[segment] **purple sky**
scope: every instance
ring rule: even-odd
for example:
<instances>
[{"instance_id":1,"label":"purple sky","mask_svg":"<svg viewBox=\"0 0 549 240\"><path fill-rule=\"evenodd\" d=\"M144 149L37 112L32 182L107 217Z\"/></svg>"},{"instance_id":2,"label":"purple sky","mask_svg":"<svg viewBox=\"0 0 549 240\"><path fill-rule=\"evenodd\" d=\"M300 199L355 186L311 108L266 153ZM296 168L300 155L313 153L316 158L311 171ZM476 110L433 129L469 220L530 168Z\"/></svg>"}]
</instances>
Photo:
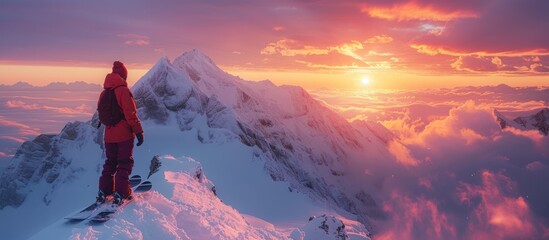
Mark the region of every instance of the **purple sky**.
<instances>
[{"instance_id":1,"label":"purple sky","mask_svg":"<svg viewBox=\"0 0 549 240\"><path fill-rule=\"evenodd\" d=\"M166 55L172 59L191 49L199 49L224 68L237 72L255 71L289 72L285 75L265 74L256 78L300 79L296 73L320 73L333 80L330 86L345 85L344 81L355 81L365 75L378 80L371 83L383 87L404 85L414 80L424 87L435 82L424 83L420 81L434 74L445 77L442 81L455 86L455 80L469 79L480 83L491 81L495 78L505 80L514 79L513 85L545 85L549 80L549 30L549 2L544 0L475 0L459 1L419 0L350 0L338 1L316 0L289 0L273 1L251 0L221 1L206 0L194 1L121 1L2 1L0 9L0 64L107 67L114 59L122 60L133 68L147 69L162 56ZM8 68L0 83L15 83ZM524 83L525 77L536 80Z\"/></svg>"}]
</instances>

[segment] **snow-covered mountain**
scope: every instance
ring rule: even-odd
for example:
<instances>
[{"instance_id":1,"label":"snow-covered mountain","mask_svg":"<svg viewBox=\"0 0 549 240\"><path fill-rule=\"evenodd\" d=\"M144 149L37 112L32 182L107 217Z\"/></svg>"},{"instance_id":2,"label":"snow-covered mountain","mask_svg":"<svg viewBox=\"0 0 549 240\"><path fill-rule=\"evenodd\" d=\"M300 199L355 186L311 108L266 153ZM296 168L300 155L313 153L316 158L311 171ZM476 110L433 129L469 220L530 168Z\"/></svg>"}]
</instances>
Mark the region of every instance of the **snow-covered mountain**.
<instances>
[{"instance_id":1,"label":"snow-covered mountain","mask_svg":"<svg viewBox=\"0 0 549 240\"><path fill-rule=\"evenodd\" d=\"M367 182L357 188L349 185L350 179L358 177L363 180L363 169L393 158L387 151L385 141L370 130L379 126L357 130L343 118L310 96L304 89L294 86L276 86L269 81L256 82L246 81L224 72L215 65L212 60L198 51L194 50L180 56L171 63L164 57L134 87L134 93L139 106L145 106L140 109L140 116L149 117L161 123L170 112L178 115L180 128L185 129L194 118L194 112L207 115L210 127L227 129L239 136L242 142L249 146L256 146L270 158L266 166L274 180L289 181L292 187L316 196L323 201L327 200L354 213L369 212L370 214L379 212L374 199L365 189L370 190ZM201 139L208 139L200 135Z\"/></svg>"},{"instance_id":2,"label":"snow-covered mountain","mask_svg":"<svg viewBox=\"0 0 549 240\"><path fill-rule=\"evenodd\" d=\"M497 110L494 110L494 113L502 129L504 129L508 127L512 127L517 129L526 130L537 130L546 136L549 134L549 108L545 108L532 115L523 117L518 117L512 120L509 119Z\"/></svg>"},{"instance_id":3,"label":"snow-covered mountain","mask_svg":"<svg viewBox=\"0 0 549 240\"><path fill-rule=\"evenodd\" d=\"M0 226L6 227L6 234L16 239L28 237L51 224L35 236L93 237L117 233L122 238L142 237L167 231L181 239L277 239L289 237L293 239L317 239L319 233L329 239L366 239L368 234L369 218L383 216L375 192L381 187L387 166L397 163L387 149L387 143L393 136L380 125L366 122L353 125L313 98L304 89L293 86L276 86L268 81L250 82L228 74L217 67L210 58L193 49L170 62L167 58L162 58L132 88L145 131L145 144L134 149L136 162L134 172L145 176L152 155L178 156L175 163L166 165L153 179L154 191L140 199L112 223L101 226L78 224L68 227L61 218L87 204L96 195L97 181L104 158L102 142L102 129L96 129L97 117L85 123L79 122L69 123L59 135L42 135L22 145L0 178ZM193 173L186 170L185 165L199 165L216 186L217 196L207 192L203 185L191 181ZM121 224L125 230L140 229L139 235L125 235L119 231ZM23 224L33 226L24 232L17 229ZM159 219L167 224L154 224ZM311 215L322 216L308 220ZM240 231L247 235L233 235ZM377 175L363 174L376 171ZM208 214L197 214L198 209Z\"/></svg>"}]
</instances>

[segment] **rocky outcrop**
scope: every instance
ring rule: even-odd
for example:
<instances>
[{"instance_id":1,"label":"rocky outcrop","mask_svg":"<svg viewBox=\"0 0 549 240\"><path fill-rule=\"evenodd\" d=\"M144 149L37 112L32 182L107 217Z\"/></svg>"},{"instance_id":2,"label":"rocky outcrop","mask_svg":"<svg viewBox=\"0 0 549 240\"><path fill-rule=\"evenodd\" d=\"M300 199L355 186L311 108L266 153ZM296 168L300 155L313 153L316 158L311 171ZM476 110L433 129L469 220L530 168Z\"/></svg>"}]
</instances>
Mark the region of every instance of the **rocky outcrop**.
<instances>
[{"instance_id":1,"label":"rocky outcrop","mask_svg":"<svg viewBox=\"0 0 549 240\"><path fill-rule=\"evenodd\" d=\"M347 227L341 220L334 216L329 216L325 214L321 216L310 216L308 223L304 226L294 230L289 237L292 239L306 240L327 239L340 240L355 239L370 240L369 232L364 229L360 229L358 232L355 228L351 236L348 232ZM349 226L352 228L353 226Z\"/></svg>"},{"instance_id":2,"label":"rocky outcrop","mask_svg":"<svg viewBox=\"0 0 549 240\"><path fill-rule=\"evenodd\" d=\"M504 129L508 127L511 127L523 130L538 130L542 134L546 136L549 134L549 108L545 108L530 116L518 117L512 120L512 121L507 118L501 113L496 110L494 112L496 118L499 123L501 128Z\"/></svg>"},{"instance_id":3,"label":"rocky outcrop","mask_svg":"<svg viewBox=\"0 0 549 240\"><path fill-rule=\"evenodd\" d=\"M98 133L96 129L88 123L78 122L67 123L59 134L55 135L41 134L31 141L24 142L19 148L8 166L0 177L0 209L9 206L16 207L22 204L27 196L32 190L33 184L37 184L43 182L50 184L54 187L57 182L63 181L59 176L66 174L66 170L71 164L73 159L63 154L63 149L73 147L77 147L82 144L82 139L94 138ZM47 196L44 196L44 202L48 204Z\"/></svg>"}]
</instances>

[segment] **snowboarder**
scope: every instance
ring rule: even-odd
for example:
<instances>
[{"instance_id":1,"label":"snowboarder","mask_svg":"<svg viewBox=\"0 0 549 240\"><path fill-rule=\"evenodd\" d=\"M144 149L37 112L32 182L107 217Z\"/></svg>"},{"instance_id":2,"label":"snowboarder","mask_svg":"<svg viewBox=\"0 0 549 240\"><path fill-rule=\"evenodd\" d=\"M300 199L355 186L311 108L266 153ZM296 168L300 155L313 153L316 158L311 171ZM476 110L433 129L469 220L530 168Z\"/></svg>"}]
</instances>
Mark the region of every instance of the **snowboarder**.
<instances>
[{"instance_id":1,"label":"snowboarder","mask_svg":"<svg viewBox=\"0 0 549 240\"><path fill-rule=\"evenodd\" d=\"M132 194L132 190L130 186L129 179L134 163L133 156L133 144L136 137L138 141L136 145L140 146L144 140L143 129L136 113L136 105L131 92L126 81L128 71L122 62L114 61L111 74L107 74L104 83L104 90L99 98L98 105L99 118L105 127L104 137L106 157L103 167L102 174L99 179L99 192L97 198L97 202L104 203L107 196L113 195L114 199L112 203L120 205L124 199L131 199Z\"/></svg>"}]
</instances>

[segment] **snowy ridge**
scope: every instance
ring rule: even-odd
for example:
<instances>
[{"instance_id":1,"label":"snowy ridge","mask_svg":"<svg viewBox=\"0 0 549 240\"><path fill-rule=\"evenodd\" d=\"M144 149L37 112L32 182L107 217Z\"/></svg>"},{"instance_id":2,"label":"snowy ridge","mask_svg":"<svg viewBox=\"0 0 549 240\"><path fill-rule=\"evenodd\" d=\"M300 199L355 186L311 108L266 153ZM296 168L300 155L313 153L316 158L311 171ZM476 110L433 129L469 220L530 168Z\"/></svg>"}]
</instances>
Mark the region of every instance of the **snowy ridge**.
<instances>
[{"instance_id":1,"label":"snowy ridge","mask_svg":"<svg viewBox=\"0 0 549 240\"><path fill-rule=\"evenodd\" d=\"M397 139L397 137L380 123L371 121L369 120L356 120L352 122L352 123L355 128L360 131L368 131L374 134L377 138L381 139L384 143L388 143L392 140Z\"/></svg>"},{"instance_id":2,"label":"snowy ridge","mask_svg":"<svg viewBox=\"0 0 549 240\"><path fill-rule=\"evenodd\" d=\"M97 168L92 164L84 164L77 167L71 162L76 159L74 155L69 155L65 150L70 148L84 151L88 151L99 143L98 139L102 139L102 135L98 136L97 130L88 124L80 122L73 122L66 125L59 135L40 135L33 140L23 143L0 178L0 209L7 206L18 207L23 203L28 194L32 194L36 184L48 184L48 192L42 198L44 204L48 205L51 201L51 194L55 192L56 188L75 177L81 170L89 168ZM100 158L101 152L92 152L90 157L95 157Z\"/></svg>"},{"instance_id":3,"label":"snowy ridge","mask_svg":"<svg viewBox=\"0 0 549 240\"><path fill-rule=\"evenodd\" d=\"M538 130L542 134L546 136L549 134L549 108L545 108L530 116L518 117L512 120L509 119L497 110L493 110L498 122L499 122L502 129L510 127L522 130Z\"/></svg>"},{"instance_id":4,"label":"snowy ridge","mask_svg":"<svg viewBox=\"0 0 549 240\"><path fill-rule=\"evenodd\" d=\"M145 85L162 81L172 86L184 83L186 87L194 86L190 92L200 92L207 96L190 96L190 103L185 108L215 105L215 113L223 112L224 117L205 109L210 122L212 116L217 119L217 127L228 129L239 136L246 145L259 147L268 159L266 167L274 179L288 181L291 186L316 197L322 201L326 199L350 212L361 215L367 212L379 212L373 198L363 189L349 189L346 183L358 175L362 175L360 170L355 173L356 163L361 164L360 168L377 161L392 161L392 157L387 151L386 142L367 128L358 131L343 118L310 96L304 89L294 86L276 86L269 81L255 82L245 81L222 71L206 56L196 50L192 50L175 59L172 65L163 59L135 86L136 100L140 98L139 90L146 89ZM169 106L171 97L163 96L164 105ZM191 122L187 110L181 119ZM366 196L367 200L355 196ZM369 156L364 162L364 154Z\"/></svg>"}]
</instances>

